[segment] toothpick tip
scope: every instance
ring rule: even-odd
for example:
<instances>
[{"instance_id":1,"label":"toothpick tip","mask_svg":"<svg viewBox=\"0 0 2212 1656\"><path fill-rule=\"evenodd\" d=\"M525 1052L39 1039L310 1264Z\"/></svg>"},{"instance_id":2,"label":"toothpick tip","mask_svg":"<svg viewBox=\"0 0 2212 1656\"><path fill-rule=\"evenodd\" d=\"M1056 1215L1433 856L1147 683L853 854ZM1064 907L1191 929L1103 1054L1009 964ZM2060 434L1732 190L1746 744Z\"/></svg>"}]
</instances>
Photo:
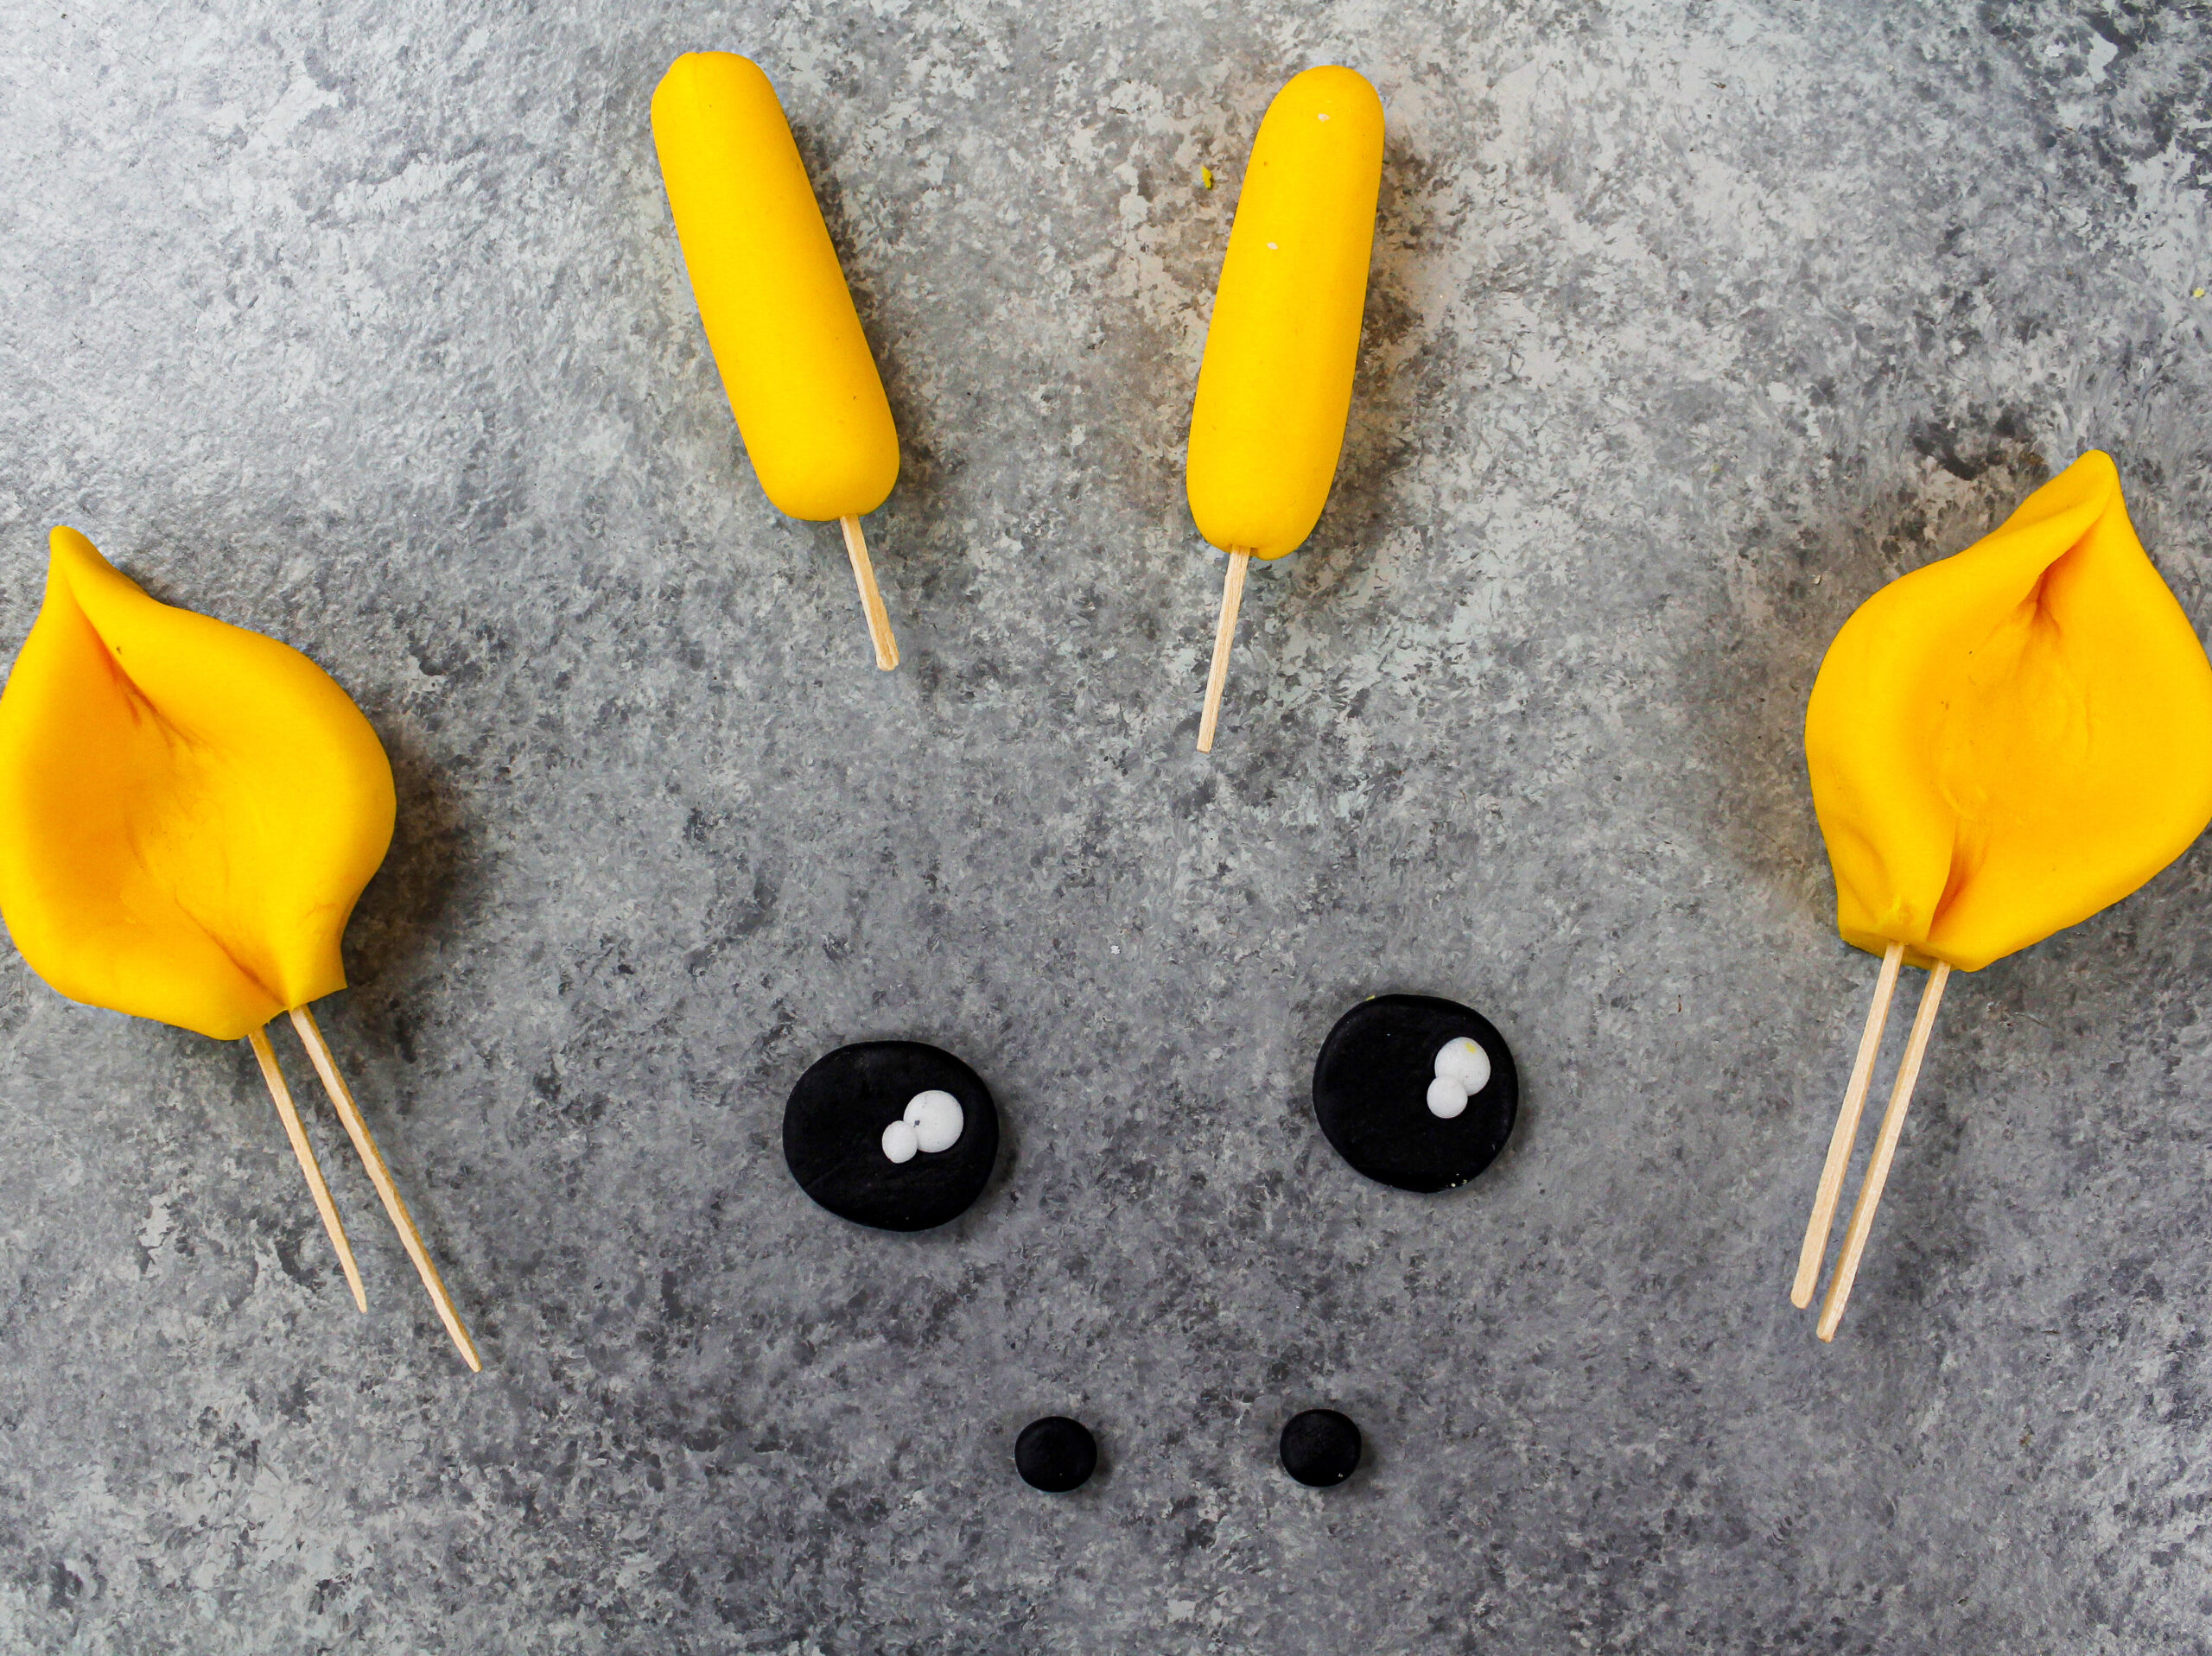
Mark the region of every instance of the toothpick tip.
<instances>
[{"instance_id":1,"label":"toothpick tip","mask_svg":"<svg viewBox=\"0 0 2212 1656\"><path fill-rule=\"evenodd\" d=\"M879 669L887 672L897 669L899 660L897 644L873 569L861 526L856 517L846 516L840 522Z\"/></svg>"},{"instance_id":2,"label":"toothpick tip","mask_svg":"<svg viewBox=\"0 0 2212 1656\"><path fill-rule=\"evenodd\" d=\"M1196 748L1202 753L1211 752L1219 717L1249 552L1230 550Z\"/></svg>"},{"instance_id":3,"label":"toothpick tip","mask_svg":"<svg viewBox=\"0 0 2212 1656\"><path fill-rule=\"evenodd\" d=\"M337 1069L334 1057L308 1007L293 1008L291 1017L330 1100L346 1130L394 1228L454 1345L474 1374L482 1367L459 1315L350 1091Z\"/></svg>"}]
</instances>

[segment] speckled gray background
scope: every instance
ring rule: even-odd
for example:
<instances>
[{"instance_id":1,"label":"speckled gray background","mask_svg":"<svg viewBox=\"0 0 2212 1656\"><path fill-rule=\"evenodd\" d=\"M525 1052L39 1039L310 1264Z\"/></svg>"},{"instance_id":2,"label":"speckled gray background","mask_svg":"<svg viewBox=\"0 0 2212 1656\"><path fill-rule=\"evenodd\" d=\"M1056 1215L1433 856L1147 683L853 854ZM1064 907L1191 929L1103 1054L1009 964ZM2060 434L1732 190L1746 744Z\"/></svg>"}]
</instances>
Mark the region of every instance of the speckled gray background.
<instances>
[{"instance_id":1,"label":"speckled gray background","mask_svg":"<svg viewBox=\"0 0 2212 1656\"><path fill-rule=\"evenodd\" d=\"M1965 544L2087 445L2116 453L2143 536L2201 628L2212 623L2211 15L2202 6L1689 3L1420 6L728 5L41 3L0 16L0 645L30 623L50 524L74 523L158 593L307 649L360 698L398 769L400 834L349 936L355 987L324 1015L488 1359L461 1372L319 1100L308 1113L364 1257L372 1312L353 1312L245 1049L60 1003L11 954L0 975L0 1649L32 1652L2126 1652L2212 1649L2211 1424L2204 846L2118 910L1955 986L1844 1337L1822 1348L1784 1288L1874 964L1841 947L1801 770L1802 703L1827 637L1883 580ZM1218 575L1182 504L1181 431L1241 160L1268 96L1298 67L1337 59L1376 81L1391 128L1361 386L1333 503L1306 549L1255 575L1217 753L1191 751ZM751 482L689 297L649 144L647 97L671 54L702 44L747 50L782 88L886 367L906 469L870 530L907 666L875 673L833 529L780 520ZM993 1193L946 1233L901 1240L834 1221L790 1186L777 1145L781 1098L822 1050L880 1034L929 1037L968 1056L999 1092L1012 1148ZM1362 1183L1322 1145L1306 1104L1311 1054L1348 1003L1393 987L1468 999L1515 1043L1529 1105L1506 1160L1464 1192L1422 1200ZM1271 1462L1281 1419L1326 1399L1367 1427L1370 1465L1333 1494L1294 1488ZM1094 1424L1109 1469L1058 1501L1014 1481L1012 1433L1053 1410Z\"/></svg>"}]
</instances>

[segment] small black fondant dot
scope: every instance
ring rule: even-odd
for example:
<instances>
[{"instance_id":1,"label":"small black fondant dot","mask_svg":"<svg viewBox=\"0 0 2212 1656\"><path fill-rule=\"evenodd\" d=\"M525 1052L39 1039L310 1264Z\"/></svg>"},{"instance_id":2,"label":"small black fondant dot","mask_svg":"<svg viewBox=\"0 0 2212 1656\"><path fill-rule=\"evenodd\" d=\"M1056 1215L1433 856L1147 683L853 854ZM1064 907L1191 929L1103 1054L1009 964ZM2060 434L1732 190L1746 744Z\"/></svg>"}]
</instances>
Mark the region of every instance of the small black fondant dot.
<instances>
[{"instance_id":1,"label":"small black fondant dot","mask_svg":"<svg viewBox=\"0 0 2212 1656\"><path fill-rule=\"evenodd\" d=\"M1518 1097L1517 1074L1510 1051L1497 1029L1472 1009L1437 997L1389 993L1363 1001L1340 1018L1322 1045L1314 1072L1313 1097L1317 1118L1332 1146L1357 1171L1393 1187L1425 1193L1456 1187L1482 1173L1503 1150L1515 1124ZM1427 1098L1439 1049L1463 1036L1480 1044L1492 1066L1491 1078L1457 1118L1441 1119L1428 1110Z\"/></svg>"},{"instance_id":2,"label":"small black fondant dot","mask_svg":"<svg viewBox=\"0 0 2212 1656\"><path fill-rule=\"evenodd\" d=\"M1040 1418L1022 1430L1014 1446L1018 1474L1031 1486L1045 1492L1063 1493L1077 1488L1091 1476L1097 1464L1097 1447L1092 1433L1080 1423L1064 1416Z\"/></svg>"},{"instance_id":3,"label":"small black fondant dot","mask_svg":"<svg viewBox=\"0 0 2212 1656\"><path fill-rule=\"evenodd\" d=\"M821 1206L854 1222L888 1230L917 1231L944 1224L964 1211L985 1189L997 1158L1000 1124L986 1085L966 1063L934 1046L911 1041L879 1041L842 1046L811 1065L793 1089L784 1116L783 1140L787 1165L801 1188ZM941 1089L958 1101L964 1116L960 1138L943 1152L919 1152L904 1163L893 1163L884 1152L881 1136L918 1094Z\"/></svg>"},{"instance_id":4,"label":"small black fondant dot","mask_svg":"<svg viewBox=\"0 0 2212 1656\"><path fill-rule=\"evenodd\" d=\"M1325 1488L1342 1483L1356 1469L1361 1458L1362 1439L1357 1425L1342 1413L1332 1409L1313 1409L1296 1414L1283 1428L1280 1441L1280 1456L1285 1470L1296 1481L1309 1487Z\"/></svg>"}]
</instances>

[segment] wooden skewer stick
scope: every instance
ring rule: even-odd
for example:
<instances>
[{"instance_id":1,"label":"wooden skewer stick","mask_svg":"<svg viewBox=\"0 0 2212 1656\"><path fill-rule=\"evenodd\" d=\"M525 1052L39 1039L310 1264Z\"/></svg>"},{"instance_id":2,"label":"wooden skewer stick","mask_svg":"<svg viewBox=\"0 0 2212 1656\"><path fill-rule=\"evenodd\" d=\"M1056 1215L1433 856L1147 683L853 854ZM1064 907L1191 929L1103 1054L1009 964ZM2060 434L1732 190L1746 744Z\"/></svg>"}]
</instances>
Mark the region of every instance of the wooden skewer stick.
<instances>
[{"instance_id":1,"label":"wooden skewer stick","mask_svg":"<svg viewBox=\"0 0 2212 1656\"><path fill-rule=\"evenodd\" d=\"M305 1176L313 1199L359 1310L366 1311L365 1295L355 1258L285 1082L264 1027L249 1031L249 1040L289 1141Z\"/></svg>"},{"instance_id":2,"label":"wooden skewer stick","mask_svg":"<svg viewBox=\"0 0 2212 1656\"><path fill-rule=\"evenodd\" d=\"M880 670L894 670L899 661L897 645L877 583L859 519L848 515L839 520L861 598Z\"/></svg>"},{"instance_id":3,"label":"wooden skewer stick","mask_svg":"<svg viewBox=\"0 0 2212 1656\"><path fill-rule=\"evenodd\" d=\"M308 1007L292 1008L290 1018L357 1150L372 1183L449 1336L473 1372L480 1372L481 1362L347 1087L336 1067L334 1058Z\"/></svg>"},{"instance_id":4,"label":"wooden skewer stick","mask_svg":"<svg viewBox=\"0 0 2212 1656\"><path fill-rule=\"evenodd\" d=\"M1213 744L1232 649L1236 626L1250 556L1248 551L1230 550L1197 746L1198 752L1209 753Z\"/></svg>"},{"instance_id":5,"label":"wooden skewer stick","mask_svg":"<svg viewBox=\"0 0 2212 1656\"><path fill-rule=\"evenodd\" d=\"M1893 941L1885 951L1859 1050L1818 1183L1791 1293L1792 1303L1801 1310L1810 1304L1824 1258L1841 1188L1855 1144L1874 1066L1890 1013L1904 946Z\"/></svg>"},{"instance_id":6,"label":"wooden skewer stick","mask_svg":"<svg viewBox=\"0 0 2212 1656\"><path fill-rule=\"evenodd\" d=\"M1822 1305L1816 1332L1823 1342L1834 1340L1859 1266L1931 1034L1935 1020L1951 968L1939 961L1929 973L1908 1043L1881 1125L1879 1134L1856 1202L1837 1267Z\"/></svg>"}]
</instances>

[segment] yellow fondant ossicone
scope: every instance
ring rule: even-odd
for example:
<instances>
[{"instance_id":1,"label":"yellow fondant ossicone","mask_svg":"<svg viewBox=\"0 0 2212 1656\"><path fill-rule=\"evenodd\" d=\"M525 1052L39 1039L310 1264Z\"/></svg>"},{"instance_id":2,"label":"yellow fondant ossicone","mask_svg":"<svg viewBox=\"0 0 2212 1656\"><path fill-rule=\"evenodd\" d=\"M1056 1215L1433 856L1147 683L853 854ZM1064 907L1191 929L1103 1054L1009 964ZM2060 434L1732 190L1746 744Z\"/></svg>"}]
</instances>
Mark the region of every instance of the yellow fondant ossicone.
<instances>
[{"instance_id":1,"label":"yellow fondant ossicone","mask_svg":"<svg viewBox=\"0 0 2212 1656\"><path fill-rule=\"evenodd\" d=\"M62 995L226 1039L240 1037L278 1014L345 987L339 940L359 893L388 848L396 811L391 766L370 724L330 676L287 644L156 600L108 564L80 533L54 529L45 601L0 696L0 912L25 960Z\"/></svg>"},{"instance_id":2,"label":"yellow fondant ossicone","mask_svg":"<svg viewBox=\"0 0 2212 1656\"><path fill-rule=\"evenodd\" d=\"M2112 459L2094 450L2029 497L2001 528L1962 552L1904 576L1877 593L1851 617L1828 649L1808 705L1806 745L1814 800L1838 885L1840 929L1847 942L1877 953L1897 941L1913 961L1974 970L2120 901L2180 854L2212 821L2212 663L2133 531Z\"/></svg>"}]
</instances>

